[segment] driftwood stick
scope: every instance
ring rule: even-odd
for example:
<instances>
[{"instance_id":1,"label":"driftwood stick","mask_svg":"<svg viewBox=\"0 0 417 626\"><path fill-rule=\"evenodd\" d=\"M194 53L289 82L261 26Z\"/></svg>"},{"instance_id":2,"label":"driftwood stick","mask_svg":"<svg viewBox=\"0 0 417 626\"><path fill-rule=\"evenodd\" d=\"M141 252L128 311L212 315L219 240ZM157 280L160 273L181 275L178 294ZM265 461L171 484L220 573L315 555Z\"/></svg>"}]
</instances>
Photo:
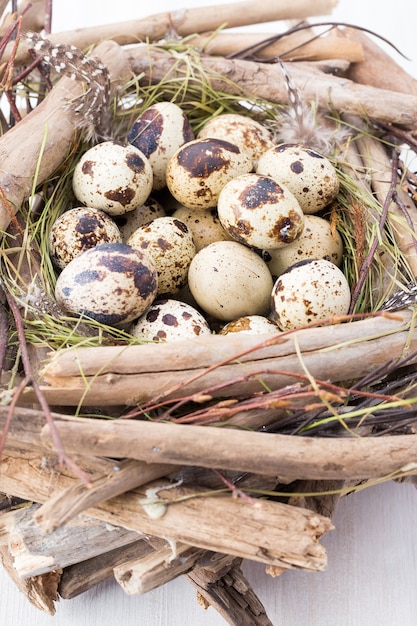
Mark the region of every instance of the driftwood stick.
<instances>
[{"instance_id":1,"label":"driftwood stick","mask_svg":"<svg viewBox=\"0 0 417 626\"><path fill-rule=\"evenodd\" d=\"M405 100L401 93L358 84L345 78L322 74L318 71L314 72L298 63L292 63L291 68L291 75L305 100L316 102L320 110L354 114L389 123L394 123L415 128L417 124L417 96L411 96ZM250 94L278 103L288 103L288 91L280 68L274 64L263 64L242 60L205 56L202 63L213 88L227 93ZM140 76L143 72L142 84L156 83L168 74L173 78L183 78L183 70L177 60L164 52L134 47L128 51L131 68Z\"/></svg>"},{"instance_id":2,"label":"driftwood stick","mask_svg":"<svg viewBox=\"0 0 417 626\"><path fill-rule=\"evenodd\" d=\"M392 91L396 91L411 94L417 97L417 79L404 70L390 55L383 50L367 35L358 29L345 28L342 32L352 42L356 42L362 46L364 53L364 58L362 62L352 64L348 72L348 77L352 80L358 83Z\"/></svg>"},{"instance_id":3,"label":"driftwood stick","mask_svg":"<svg viewBox=\"0 0 417 626\"><path fill-rule=\"evenodd\" d=\"M197 589L199 601L204 607L213 606L231 626L273 626L266 613L265 609L259 599L253 591L251 586L242 573L240 560L235 558L232 562L219 559L217 567L197 567L186 576L189 581Z\"/></svg>"},{"instance_id":4,"label":"driftwood stick","mask_svg":"<svg viewBox=\"0 0 417 626\"><path fill-rule=\"evenodd\" d=\"M73 486L51 498L35 512L34 518L44 533L50 533L68 522L80 513L93 506L125 492L175 471L171 465L154 464L150 465L139 461L128 460L117 464L118 469L110 474L104 474L91 481L91 487L87 488L81 483Z\"/></svg>"},{"instance_id":5,"label":"driftwood stick","mask_svg":"<svg viewBox=\"0 0 417 626\"><path fill-rule=\"evenodd\" d=\"M23 578L35 576L53 571L107 552L110 546L116 548L132 543L138 539L138 533L102 522L86 516L79 516L76 521L72 521L52 534L45 536L34 521L34 513L39 505L32 505L22 509L5 514L0 517L0 538L7 539L14 562L14 566L19 576Z\"/></svg>"},{"instance_id":6,"label":"driftwood stick","mask_svg":"<svg viewBox=\"0 0 417 626\"><path fill-rule=\"evenodd\" d=\"M18 588L34 607L43 611L50 615L54 615L56 611L55 606L55 602L59 600L58 593L58 587L61 576L61 570L57 570L41 575L22 579L17 573L14 567L13 557L11 555L7 546L0 546L0 560L5 570Z\"/></svg>"},{"instance_id":7,"label":"driftwood stick","mask_svg":"<svg viewBox=\"0 0 417 626\"><path fill-rule=\"evenodd\" d=\"M207 551L181 544L175 546L175 554L169 545L134 559L123 563L114 568L114 575L116 580L127 594L132 595L142 594L154 589L192 570L196 564L206 553Z\"/></svg>"},{"instance_id":8,"label":"driftwood stick","mask_svg":"<svg viewBox=\"0 0 417 626\"><path fill-rule=\"evenodd\" d=\"M211 336L205 339L174 344L142 345L120 348L116 347L70 350L56 353L46 366L43 375L49 386L42 386L42 391L50 404L73 405L122 404L133 405L148 401L164 393L164 398L187 396L229 381L237 381L219 390L212 395L230 396L258 392L264 389L260 379L271 389L278 389L296 382L293 375L304 375L305 371L295 349L294 336L298 341L305 366L314 377L321 380L337 381L357 378L395 357L401 358L405 345L410 352L417 349L417 336L410 336L408 328L411 313L404 311L395 319L374 318L363 321L317 328L301 329L292 334L279 335L262 347L262 338L254 337ZM33 395L28 389L23 395L29 402ZM341 344L345 346L343 350L338 349Z\"/></svg>"},{"instance_id":9,"label":"driftwood stick","mask_svg":"<svg viewBox=\"0 0 417 626\"><path fill-rule=\"evenodd\" d=\"M87 591L96 585L108 579L113 577L113 569L134 559L142 557L154 551L153 548L146 539L141 539L126 546L110 550L103 554L65 568L62 573L58 588L59 596L65 599L71 599Z\"/></svg>"},{"instance_id":10,"label":"driftwood stick","mask_svg":"<svg viewBox=\"0 0 417 626\"><path fill-rule=\"evenodd\" d=\"M149 462L195 465L276 476L284 474L286 478L339 479L381 478L392 473L401 472L401 468L414 461L417 453L417 438L407 435L383 438L320 438L238 431L233 429L220 429L210 426L190 426L125 420L99 423L95 420L78 418L74 419L69 418L56 421L57 429L69 449L84 452L94 443L95 451L100 454L136 458ZM50 440L49 428L45 425L43 432L45 443Z\"/></svg>"},{"instance_id":11,"label":"driftwood stick","mask_svg":"<svg viewBox=\"0 0 417 626\"><path fill-rule=\"evenodd\" d=\"M192 45L210 55L226 57L230 55L238 54L240 50L254 46L258 46L270 38L272 42L254 53L256 59L268 59L280 57L288 61L318 61L332 59L341 59L351 62L361 62L365 58L361 44L338 35L333 32L329 35L313 39L310 31L294 32L281 36L262 33L241 33L221 31L213 36L212 34L196 35L189 40ZM276 40L272 41L275 36Z\"/></svg>"},{"instance_id":12,"label":"driftwood stick","mask_svg":"<svg viewBox=\"0 0 417 626\"><path fill-rule=\"evenodd\" d=\"M318 541L322 534L333 528L328 519L308 511L276 502L261 500L252 503L224 495L209 495L206 490L177 487L158 481L124 494L88 510L88 516L112 524L116 520L118 526L147 535L170 538L174 541L211 551L224 553L262 562L279 567L312 570L323 570L327 564L325 550ZM33 453L6 449L0 468L0 483L3 489L18 496L43 502L61 487L61 476L41 471L42 458ZM162 504L162 517L150 517L143 505L150 502L148 493L151 488L167 505L167 509ZM219 520L221 520L221 533L219 533ZM240 530L237 536L236 530L237 525Z\"/></svg>"},{"instance_id":13,"label":"driftwood stick","mask_svg":"<svg viewBox=\"0 0 417 626\"><path fill-rule=\"evenodd\" d=\"M330 13L337 4L337 0L317 0L313 3L309 0L293 0L290 4L284 0L269 0L269 2L255 5L252 1L233 2L222 5L183 9L154 15L141 19L66 32L51 35L50 39L55 43L62 43L71 44L81 49L106 40L113 40L121 45L136 43L140 41L158 41L165 38L173 32L178 35L183 37L196 33L214 30L223 25L232 28L254 24L282 20L297 19ZM27 50L26 46L20 46L16 60L17 64L27 61ZM10 54L10 50L6 48L5 59Z\"/></svg>"}]
</instances>

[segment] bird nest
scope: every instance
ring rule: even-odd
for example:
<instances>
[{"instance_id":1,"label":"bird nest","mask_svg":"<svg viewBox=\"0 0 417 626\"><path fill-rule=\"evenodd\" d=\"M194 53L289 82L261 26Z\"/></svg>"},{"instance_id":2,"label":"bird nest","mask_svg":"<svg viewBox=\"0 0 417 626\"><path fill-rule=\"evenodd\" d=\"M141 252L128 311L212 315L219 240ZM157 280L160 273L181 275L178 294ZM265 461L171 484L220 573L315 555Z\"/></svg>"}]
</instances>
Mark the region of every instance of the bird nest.
<instances>
[{"instance_id":1,"label":"bird nest","mask_svg":"<svg viewBox=\"0 0 417 626\"><path fill-rule=\"evenodd\" d=\"M1 312L2 395L1 486L4 565L35 604L53 614L57 597L70 598L112 574L128 594L144 593L183 574L230 623L260 624L271 623L240 571L241 559L261 561L272 576L293 568L318 572L326 567L326 554L319 538L333 527L331 519L341 495L389 480L414 480L417 445L415 425L417 342L414 305L417 265L415 219L416 178L407 165L407 154L415 150L416 106L412 80L358 28L335 25L330 34L317 36L305 25L272 37L232 34L216 23L216 10L187 10L188 23L178 14L154 16L131 23L121 45L115 42L112 27L41 37L31 12L13 20L3 39L2 97L10 112L2 114L0 208L3 305ZM325 154L336 170L340 186L338 196L319 213L343 240L342 270L351 292L350 309L289 329L276 328L272 334L221 333L222 320L211 320L211 334L170 342L144 341L132 335L126 326L111 326L89 316L65 311L54 298L58 272L51 259L49 234L58 217L76 205L72 187L73 172L82 155L92 146L106 140L125 142L133 122L153 104L170 101L178 105L186 115L196 136L208 121L228 112L248 117L264 127L275 144L292 141ZM176 204L164 188L155 195L173 213ZM224 6L229 27L238 13L236 3ZM263 20L283 19L273 6ZM233 596L238 588L244 596L246 610ZM220 598L229 589L230 611ZM257 19L248 11L248 24ZM45 559L45 537L50 559ZM305 16L312 15L308 1Z\"/></svg>"}]
</instances>

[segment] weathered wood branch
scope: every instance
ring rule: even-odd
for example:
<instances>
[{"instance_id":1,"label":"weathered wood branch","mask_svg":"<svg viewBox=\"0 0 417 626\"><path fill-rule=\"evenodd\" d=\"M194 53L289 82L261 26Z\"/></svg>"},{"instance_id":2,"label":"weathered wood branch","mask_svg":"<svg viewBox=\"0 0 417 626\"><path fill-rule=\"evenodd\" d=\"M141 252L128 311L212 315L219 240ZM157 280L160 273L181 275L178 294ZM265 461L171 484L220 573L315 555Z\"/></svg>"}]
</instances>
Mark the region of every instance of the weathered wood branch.
<instances>
[{"instance_id":1,"label":"weathered wood branch","mask_svg":"<svg viewBox=\"0 0 417 626\"><path fill-rule=\"evenodd\" d=\"M187 396L220 385L220 389L212 391L213 396L231 396L262 391L264 383L271 389L277 389L296 382L295 376L305 375L304 367L319 380L339 381L356 379L393 358L401 358L404 350L412 352L417 349L417 337L409 334L410 311L403 311L396 319L374 318L351 323L303 329L291 334L279 335L262 346L265 337L213 336L173 343L116 347L72 349L56 353L46 365L42 373L47 384L41 388L51 404L72 405L122 404L133 405L151 400L164 394L163 398ZM304 362L301 363L294 342L296 338ZM33 395L28 389L24 397L30 400ZM229 386L222 385L226 381L231 381Z\"/></svg>"},{"instance_id":2,"label":"weathered wood branch","mask_svg":"<svg viewBox=\"0 0 417 626\"><path fill-rule=\"evenodd\" d=\"M93 445L98 454L135 458L148 462L194 465L263 474L279 477L281 473L287 478L291 476L295 479L346 479L379 478L394 473L415 460L417 452L417 437L406 435L390 437L350 437L332 438L306 437L242 431L208 426L192 426L124 420L97 423L94 419L56 419L56 426L68 449L82 452ZM51 441L49 427L45 425L43 435L46 441Z\"/></svg>"},{"instance_id":3,"label":"weathered wood branch","mask_svg":"<svg viewBox=\"0 0 417 626\"><path fill-rule=\"evenodd\" d=\"M39 505L32 505L0 516L0 539L7 539L15 570L21 578L31 577L61 569L69 565L83 561L108 551L109 547L116 548L130 544L138 540L138 533L124 528L106 523L84 515L71 522L49 535L45 535L34 521L34 514Z\"/></svg>"},{"instance_id":4,"label":"weathered wood branch","mask_svg":"<svg viewBox=\"0 0 417 626\"><path fill-rule=\"evenodd\" d=\"M388 123L393 123L415 128L417 123L417 97L410 95L406 100L400 93L355 83L348 79L314 72L298 63L291 63L291 76L306 101L316 102L320 110L359 115ZM203 56L202 63L213 89L227 93L250 94L278 103L288 103L288 91L280 67L274 64L262 64L249 61L216 57ZM142 84L158 82L168 74L173 78L182 78L184 69L178 61L163 51L149 50L139 47L135 47L127 51L132 69L139 75L143 74Z\"/></svg>"},{"instance_id":5,"label":"weathered wood branch","mask_svg":"<svg viewBox=\"0 0 417 626\"><path fill-rule=\"evenodd\" d=\"M324 569L326 565L326 552L317 539L333 527L329 520L310 511L271 501L257 500L252 504L245 500L223 495L207 495L207 490L175 487L159 480L112 499L88 510L89 517L147 535L170 538L174 541L210 551L224 553L281 567L314 570ZM59 473L42 470L42 458L36 454L7 448L0 466L0 484L4 490L22 497L42 503L63 487ZM149 504L149 492L150 488L168 507L162 510L162 517L149 517L144 507L145 502ZM63 482L68 487L69 477L65 476ZM219 520L221 520L221 533L219 533ZM236 534L237 524L241 531Z\"/></svg>"},{"instance_id":6,"label":"weathered wood branch","mask_svg":"<svg viewBox=\"0 0 417 626\"><path fill-rule=\"evenodd\" d=\"M51 35L50 39L55 43L63 43L70 44L82 49L105 40L113 40L121 45L136 43L140 41L158 41L165 38L173 33L183 37L193 34L215 30L222 26L231 28L280 20L297 19L330 13L337 3L337 0L317 0L313 3L309 0L293 0L290 4L284 0L270 0L266 3L254 5L251 1L232 2L222 5L183 9L158 14L137 20L133 19L125 22L75 30ZM27 46L20 46L16 60L17 64L27 60ZM6 49L5 58L10 54L10 49Z\"/></svg>"}]
</instances>

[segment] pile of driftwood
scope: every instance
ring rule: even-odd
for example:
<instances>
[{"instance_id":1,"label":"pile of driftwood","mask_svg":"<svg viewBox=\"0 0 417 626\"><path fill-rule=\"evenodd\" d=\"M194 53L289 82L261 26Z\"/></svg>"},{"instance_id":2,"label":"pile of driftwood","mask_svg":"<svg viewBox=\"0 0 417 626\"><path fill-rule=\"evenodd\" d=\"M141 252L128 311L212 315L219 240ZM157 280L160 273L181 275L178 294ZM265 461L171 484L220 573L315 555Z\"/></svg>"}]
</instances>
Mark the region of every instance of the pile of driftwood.
<instances>
[{"instance_id":1,"label":"pile of driftwood","mask_svg":"<svg viewBox=\"0 0 417 626\"><path fill-rule=\"evenodd\" d=\"M141 594L184 574L197 589L202 604L213 605L231 625L271 624L240 568L243 559L263 562L269 575L276 576L289 568L316 571L326 568L326 554L319 538L333 527L331 520L339 497L361 483L413 476L416 472L417 441L410 418L395 435L376 437L364 418L353 433L341 427L332 438L268 432L291 415L343 400L352 388L362 395L367 375L406 366L408 375L417 359L417 340L413 311L379 314L343 325L332 319L323 327L302 329L274 337L216 336L169 344L69 348L52 354L46 349L33 348L25 340L21 303L5 290L4 301L14 317L21 353L21 382L11 389L4 385L0 418L3 433L0 469L0 551L4 567L32 603L53 615L58 598L72 598L112 575L128 594ZM161 81L169 72L181 78L179 60L162 47L151 50L137 42L157 42L172 37L189 37L215 90L251 94L284 106L289 99L282 72L273 60L279 57L291 63L291 75L306 101L314 101L323 114L336 112L359 129L364 118L414 148L414 132L417 127L417 85L367 34L342 26L314 39L312 27L291 29L283 36L231 32L222 28L279 20L301 20L331 12L335 1L277 0L254 6L253 2L237 2L212 8L179 11L102 27L48 35L51 43L91 47L109 71L113 93L135 74L142 85ZM83 95L85 85L63 76L35 109L9 127L4 117L0 149L0 228L19 234L19 211L33 190L34 176L39 185L51 178L67 157L68 147L79 130L79 118L67 101ZM410 225L417 222L412 177L401 186L384 145L370 135L347 148L348 162L359 183L368 188L395 225L395 240L413 274L417 276L416 237ZM44 2L22 3L20 21L13 16L3 24L2 89L11 92L14 75L30 64L29 43L8 41L16 29L39 31L45 27ZM18 270L28 283L42 282L36 250L30 263ZM189 402L195 412L171 423L172 411ZM374 402L403 401L399 397L373 391ZM103 419L78 416L93 407L104 416L124 419ZM43 293L38 307L53 311L53 302Z\"/></svg>"}]
</instances>

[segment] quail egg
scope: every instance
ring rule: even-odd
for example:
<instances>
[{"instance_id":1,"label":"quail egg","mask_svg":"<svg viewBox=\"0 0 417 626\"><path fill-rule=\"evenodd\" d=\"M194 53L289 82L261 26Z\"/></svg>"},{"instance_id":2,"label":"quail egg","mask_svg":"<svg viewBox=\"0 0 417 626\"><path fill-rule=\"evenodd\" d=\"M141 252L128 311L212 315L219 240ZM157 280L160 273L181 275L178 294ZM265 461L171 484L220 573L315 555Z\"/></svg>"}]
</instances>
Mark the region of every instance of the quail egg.
<instances>
[{"instance_id":1,"label":"quail egg","mask_svg":"<svg viewBox=\"0 0 417 626\"><path fill-rule=\"evenodd\" d=\"M144 203L143 205L114 219L119 228L123 242L127 242L129 238L133 233L138 228L157 218L166 216L166 212L162 205L156 200L150 196Z\"/></svg>"},{"instance_id":2,"label":"quail egg","mask_svg":"<svg viewBox=\"0 0 417 626\"><path fill-rule=\"evenodd\" d=\"M278 249L263 250L263 258L267 263L272 275L277 277L291 266L300 261L308 259L315 259L324 258L334 263L335 265L340 266L343 258L343 244L341 236L337 230L333 230L329 221L316 215L305 215L304 228L300 236L294 241L285 246Z\"/></svg>"},{"instance_id":3,"label":"quail egg","mask_svg":"<svg viewBox=\"0 0 417 626\"><path fill-rule=\"evenodd\" d=\"M333 263L324 259L302 261L288 268L275 282L272 292L271 317L281 330L289 330L301 327L334 316L347 314L349 309L351 295L347 279L339 268Z\"/></svg>"},{"instance_id":4,"label":"quail egg","mask_svg":"<svg viewBox=\"0 0 417 626\"><path fill-rule=\"evenodd\" d=\"M190 263L196 252L191 232L183 222L173 217L167 216L158 218L136 230L128 240L128 244L134 248L145 252L153 258L158 274L158 295L175 294L187 280L187 274Z\"/></svg>"},{"instance_id":5,"label":"quail egg","mask_svg":"<svg viewBox=\"0 0 417 626\"><path fill-rule=\"evenodd\" d=\"M211 333L208 323L199 311L186 303L171 299L161 299L155 301L147 311L135 323L129 332L137 338L147 341L165 341L169 342L189 338L194 338L204 335L210 335Z\"/></svg>"},{"instance_id":6,"label":"quail egg","mask_svg":"<svg viewBox=\"0 0 417 626\"><path fill-rule=\"evenodd\" d=\"M337 196L339 189L339 179L336 171L329 159L315 151L297 144L280 144L262 154L257 165L257 173L274 178L277 182L286 186L297 199L304 213L309 214L316 213L325 207Z\"/></svg>"},{"instance_id":7,"label":"quail egg","mask_svg":"<svg viewBox=\"0 0 417 626\"><path fill-rule=\"evenodd\" d=\"M62 271L57 280L55 291L56 301L67 311L93 319L100 323L112 326L117 326L135 320L152 304L157 294L157 272L152 258L148 255L122 243L101 244L82 253L71 261Z\"/></svg>"},{"instance_id":8,"label":"quail egg","mask_svg":"<svg viewBox=\"0 0 417 626\"><path fill-rule=\"evenodd\" d=\"M253 173L249 173L235 178L227 183L220 192L218 203L218 213L220 221L225 230L237 241L255 248L279 248L293 241L299 237L304 227L304 215L297 200L290 191L281 184L277 183L273 178Z\"/></svg>"},{"instance_id":9,"label":"quail egg","mask_svg":"<svg viewBox=\"0 0 417 626\"><path fill-rule=\"evenodd\" d=\"M79 202L87 206L100 209L113 216L121 215L142 205L149 196L152 189L153 177L152 169L148 160L142 152L129 143L122 143L114 141L105 141L94 146L85 152L75 167L73 177L73 191Z\"/></svg>"},{"instance_id":10,"label":"quail egg","mask_svg":"<svg viewBox=\"0 0 417 626\"><path fill-rule=\"evenodd\" d=\"M252 167L252 160L248 153L242 150L237 146L221 139L209 138L205 139L197 139L182 146L171 158L168 164L166 173L167 187L176 200L186 207L192 209L208 209L216 206L221 189L230 180L236 176L251 171Z\"/></svg>"},{"instance_id":11,"label":"quail egg","mask_svg":"<svg viewBox=\"0 0 417 626\"><path fill-rule=\"evenodd\" d=\"M62 269L75 257L84 251L101 243L122 243L121 234L117 226L110 216L100 210L87 207L77 207L64 212L52 225L49 235L49 249L52 261L57 268Z\"/></svg>"},{"instance_id":12,"label":"quail egg","mask_svg":"<svg viewBox=\"0 0 417 626\"><path fill-rule=\"evenodd\" d=\"M211 209L196 211L185 207L181 207L174 212L173 216L186 224L191 232L197 252L204 247L216 241L227 240L232 240L231 236L223 227L218 217L216 209Z\"/></svg>"},{"instance_id":13,"label":"quail egg","mask_svg":"<svg viewBox=\"0 0 417 626\"><path fill-rule=\"evenodd\" d=\"M153 172L153 190L159 190L166 186L166 170L169 159L183 144L195 139L189 120L179 106L172 102L164 101L152 105L141 114L131 128L128 135L128 141L136 147L149 159Z\"/></svg>"},{"instance_id":14,"label":"quail egg","mask_svg":"<svg viewBox=\"0 0 417 626\"><path fill-rule=\"evenodd\" d=\"M220 330L219 334L224 335L234 333L257 334L275 334L279 332L277 325L265 316L255 315L250 315L239 318L228 323Z\"/></svg>"},{"instance_id":15,"label":"quail egg","mask_svg":"<svg viewBox=\"0 0 417 626\"><path fill-rule=\"evenodd\" d=\"M188 282L191 293L198 305L203 311L217 319L227 322L242 316L251 315L264 315L269 312L271 291L273 284L272 277L266 264L254 251L235 241L219 241L206 246L197 253L191 262L188 274Z\"/></svg>"},{"instance_id":16,"label":"quail egg","mask_svg":"<svg viewBox=\"0 0 417 626\"><path fill-rule=\"evenodd\" d=\"M259 122L247 116L233 113L223 113L211 119L202 127L197 136L198 139L209 138L219 138L239 146L240 149L247 151L250 155L254 165L255 165L260 156L274 145L271 133Z\"/></svg>"}]
</instances>

